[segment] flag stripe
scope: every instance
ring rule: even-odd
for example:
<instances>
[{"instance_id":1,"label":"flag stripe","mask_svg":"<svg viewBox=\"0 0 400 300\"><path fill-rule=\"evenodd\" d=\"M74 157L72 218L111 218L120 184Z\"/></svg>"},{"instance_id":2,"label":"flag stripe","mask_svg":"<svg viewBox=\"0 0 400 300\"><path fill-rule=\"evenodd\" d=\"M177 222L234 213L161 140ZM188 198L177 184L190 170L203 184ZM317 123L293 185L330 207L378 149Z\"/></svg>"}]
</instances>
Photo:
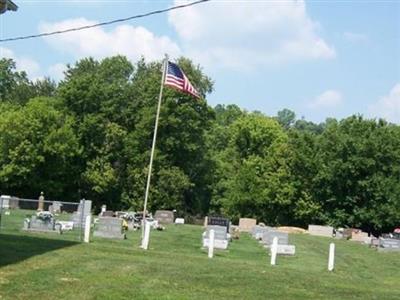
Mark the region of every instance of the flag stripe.
<instances>
[{"instance_id":1,"label":"flag stripe","mask_svg":"<svg viewBox=\"0 0 400 300\"><path fill-rule=\"evenodd\" d=\"M200 96L198 92L192 85L189 80L183 72L179 67L179 66L173 63L169 62L168 61L167 66L166 75L164 83L165 85L173 87L185 93L187 93L196 97L199 98Z\"/></svg>"}]
</instances>

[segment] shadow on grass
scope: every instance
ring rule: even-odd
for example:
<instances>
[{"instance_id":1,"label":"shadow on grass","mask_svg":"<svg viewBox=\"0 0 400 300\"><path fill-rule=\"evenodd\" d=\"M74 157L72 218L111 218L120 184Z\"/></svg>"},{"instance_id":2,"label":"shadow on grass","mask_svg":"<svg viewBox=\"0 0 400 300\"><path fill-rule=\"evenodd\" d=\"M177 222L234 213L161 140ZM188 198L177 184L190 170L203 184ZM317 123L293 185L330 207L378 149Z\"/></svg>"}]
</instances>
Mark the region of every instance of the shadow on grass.
<instances>
[{"instance_id":1,"label":"shadow on grass","mask_svg":"<svg viewBox=\"0 0 400 300\"><path fill-rule=\"evenodd\" d=\"M78 242L61 240L49 239L37 237L33 237L20 235L4 234L0 234L0 268L7 265L17 263L28 258L48 252L63 248L72 246L78 244Z\"/></svg>"}]
</instances>

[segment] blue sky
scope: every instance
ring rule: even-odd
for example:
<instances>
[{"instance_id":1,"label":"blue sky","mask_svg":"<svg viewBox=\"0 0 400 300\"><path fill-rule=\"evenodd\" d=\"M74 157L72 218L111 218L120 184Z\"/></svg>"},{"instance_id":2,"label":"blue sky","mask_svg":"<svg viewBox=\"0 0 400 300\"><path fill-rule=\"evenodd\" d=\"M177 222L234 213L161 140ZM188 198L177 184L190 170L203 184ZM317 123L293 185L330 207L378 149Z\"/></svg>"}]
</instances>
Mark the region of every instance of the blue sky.
<instances>
[{"instance_id":1,"label":"blue sky","mask_svg":"<svg viewBox=\"0 0 400 300\"><path fill-rule=\"evenodd\" d=\"M111 26L46 38L42 38L0 44L0 57L13 57L17 62L18 68L26 70L32 79L46 76L61 79L65 64L89 55L98 58L116 54L123 54L133 61L143 54L148 60L161 59L166 51L173 57L184 55L203 66L205 72L215 80L215 92L208 97L210 105L234 103L248 110L258 110L271 115L284 108L292 109L299 116L319 123L327 117L341 118L358 113L371 117L383 117L400 124L400 1L239 1L215 0L173 13L154 16ZM9 12L0 16L0 36L4 38L56 30L129 16L188 2L183 0L167 1L15 1L19 6L18 12Z\"/></svg>"}]
</instances>

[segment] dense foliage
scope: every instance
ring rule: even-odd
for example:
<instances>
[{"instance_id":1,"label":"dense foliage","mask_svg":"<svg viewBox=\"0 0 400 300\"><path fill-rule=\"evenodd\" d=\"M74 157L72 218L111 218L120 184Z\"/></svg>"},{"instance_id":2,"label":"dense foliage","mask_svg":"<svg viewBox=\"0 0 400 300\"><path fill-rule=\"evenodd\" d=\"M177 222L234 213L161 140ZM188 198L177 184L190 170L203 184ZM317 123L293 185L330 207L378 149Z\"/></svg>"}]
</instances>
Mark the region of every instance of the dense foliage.
<instances>
[{"instance_id":1,"label":"dense foliage","mask_svg":"<svg viewBox=\"0 0 400 300\"><path fill-rule=\"evenodd\" d=\"M165 89L162 106L149 202L151 209L177 209L179 214L202 215L209 213L226 215L234 219L242 217L254 217L271 225L286 224L303 226L312 223L362 227L368 230L385 230L400 224L400 127L381 120L369 120L357 115L340 121L331 118L320 124L296 119L295 113L285 108L272 118L258 112L247 112L234 105L210 107L204 99L213 89L213 81L203 73L201 68L182 57L178 63L203 96L202 101L168 88ZM25 72L16 71L14 61L7 59L0 59L0 190L2 194L11 194L23 197L35 197L43 190L48 198L71 201L85 197L93 200L96 207L106 203L112 209L142 209L161 73L161 63L140 61L133 65L125 57L117 56L98 61L91 58L83 59L68 67L64 80L57 84L48 78L34 82L30 81Z\"/></svg>"}]
</instances>

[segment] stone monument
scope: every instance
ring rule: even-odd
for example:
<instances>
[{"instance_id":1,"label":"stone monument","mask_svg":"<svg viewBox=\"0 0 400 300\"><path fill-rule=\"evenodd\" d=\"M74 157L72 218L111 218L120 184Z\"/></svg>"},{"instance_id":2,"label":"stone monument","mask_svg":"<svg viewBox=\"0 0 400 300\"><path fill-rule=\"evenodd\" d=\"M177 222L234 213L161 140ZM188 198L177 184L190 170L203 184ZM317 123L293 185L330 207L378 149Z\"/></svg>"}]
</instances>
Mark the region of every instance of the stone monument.
<instances>
[{"instance_id":1,"label":"stone monument","mask_svg":"<svg viewBox=\"0 0 400 300\"><path fill-rule=\"evenodd\" d=\"M123 220L119 218L109 217L99 217L99 221L96 226L94 232L93 236L98 237L116 239L126 239L125 234L123 230L122 224Z\"/></svg>"},{"instance_id":2,"label":"stone monument","mask_svg":"<svg viewBox=\"0 0 400 300\"><path fill-rule=\"evenodd\" d=\"M253 227L256 226L257 220L252 218L240 218L239 221L239 231L242 232L251 232Z\"/></svg>"},{"instance_id":3,"label":"stone monument","mask_svg":"<svg viewBox=\"0 0 400 300\"><path fill-rule=\"evenodd\" d=\"M174 215L173 211L163 210L158 210L155 212L154 219L155 219L161 224L173 224L174 222Z\"/></svg>"}]
</instances>

